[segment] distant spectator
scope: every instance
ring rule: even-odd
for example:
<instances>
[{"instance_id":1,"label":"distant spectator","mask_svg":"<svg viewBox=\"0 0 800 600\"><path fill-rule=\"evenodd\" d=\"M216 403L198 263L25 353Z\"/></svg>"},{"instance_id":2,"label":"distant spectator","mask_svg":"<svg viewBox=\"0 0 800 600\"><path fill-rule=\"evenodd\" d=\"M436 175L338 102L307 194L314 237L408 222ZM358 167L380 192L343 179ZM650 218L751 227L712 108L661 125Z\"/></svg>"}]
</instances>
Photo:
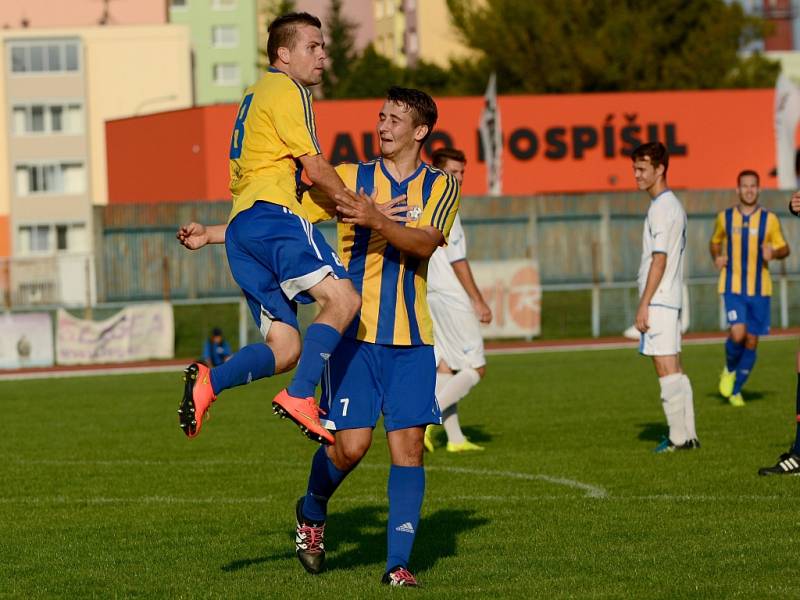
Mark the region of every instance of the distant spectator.
<instances>
[{"instance_id":1,"label":"distant spectator","mask_svg":"<svg viewBox=\"0 0 800 600\"><path fill-rule=\"evenodd\" d=\"M202 360L210 367L216 367L228 360L232 353L228 343L224 340L222 332L220 328L214 328L204 345Z\"/></svg>"}]
</instances>

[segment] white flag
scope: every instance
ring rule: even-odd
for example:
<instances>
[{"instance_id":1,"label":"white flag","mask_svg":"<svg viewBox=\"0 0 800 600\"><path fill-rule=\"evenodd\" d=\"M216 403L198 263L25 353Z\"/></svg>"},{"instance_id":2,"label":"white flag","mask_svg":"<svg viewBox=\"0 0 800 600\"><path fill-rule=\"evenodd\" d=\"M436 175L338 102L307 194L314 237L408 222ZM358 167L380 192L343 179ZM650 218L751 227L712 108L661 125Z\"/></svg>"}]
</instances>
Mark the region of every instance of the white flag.
<instances>
[{"instance_id":1,"label":"white flag","mask_svg":"<svg viewBox=\"0 0 800 600\"><path fill-rule=\"evenodd\" d=\"M775 92L775 113L776 155L778 182L779 189L790 190L797 189L795 134L800 116L800 88L782 72L777 80Z\"/></svg>"},{"instance_id":2,"label":"white flag","mask_svg":"<svg viewBox=\"0 0 800 600\"><path fill-rule=\"evenodd\" d=\"M496 73L492 72L485 95L485 106L481 115L479 128L482 148L487 167L487 191L490 196L500 196L502 192L502 132L499 108L497 102Z\"/></svg>"}]
</instances>

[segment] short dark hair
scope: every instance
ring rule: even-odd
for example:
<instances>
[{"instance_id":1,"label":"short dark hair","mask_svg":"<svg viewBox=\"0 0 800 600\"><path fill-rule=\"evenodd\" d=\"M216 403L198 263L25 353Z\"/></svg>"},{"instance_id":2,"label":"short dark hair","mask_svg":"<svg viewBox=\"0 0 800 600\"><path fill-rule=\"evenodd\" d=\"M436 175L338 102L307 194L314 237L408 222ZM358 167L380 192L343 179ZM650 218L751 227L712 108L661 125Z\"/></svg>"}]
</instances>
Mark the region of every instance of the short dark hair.
<instances>
[{"instance_id":1,"label":"short dark hair","mask_svg":"<svg viewBox=\"0 0 800 600\"><path fill-rule=\"evenodd\" d=\"M434 167L439 168L444 168L445 164L450 160L466 164L467 161L464 152L458 149L450 147L443 147L435 150L431 156L431 162Z\"/></svg>"},{"instance_id":2,"label":"short dark hair","mask_svg":"<svg viewBox=\"0 0 800 600\"><path fill-rule=\"evenodd\" d=\"M309 25L321 29L322 25L320 19L306 12L292 12L280 16L273 20L268 27L267 55L270 63L274 63L278 56L278 48L283 47L292 48L294 44L298 25Z\"/></svg>"},{"instance_id":3,"label":"short dark hair","mask_svg":"<svg viewBox=\"0 0 800 600\"><path fill-rule=\"evenodd\" d=\"M655 169L660 165L664 165L664 176L666 176L669 164L669 156L666 147L660 142L647 142L636 147L631 155L632 161L642 160L648 158Z\"/></svg>"},{"instance_id":4,"label":"short dark hair","mask_svg":"<svg viewBox=\"0 0 800 600\"><path fill-rule=\"evenodd\" d=\"M391 102L405 106L411 113L412 119L415 126L428 125L428 132L421 142L424 143L430 135L438 118L438 112L437 107L433 99L426 93L416 89L393 86L387 91L387 100Z\"/></svg>"},{"instance_id":5,"label":"short dark hair","mask_svg":"<svg viewBox=\"0 0 800 600\"><path fill-rule=\"evenodd\" d=\"M755 177L758 186L760 183L760 178L757 172L753 170L749 169L745 169L740 172L737 176L737 186L741 186L741 178L746 176L750 176Z\"/></svg>"}]
</instances>

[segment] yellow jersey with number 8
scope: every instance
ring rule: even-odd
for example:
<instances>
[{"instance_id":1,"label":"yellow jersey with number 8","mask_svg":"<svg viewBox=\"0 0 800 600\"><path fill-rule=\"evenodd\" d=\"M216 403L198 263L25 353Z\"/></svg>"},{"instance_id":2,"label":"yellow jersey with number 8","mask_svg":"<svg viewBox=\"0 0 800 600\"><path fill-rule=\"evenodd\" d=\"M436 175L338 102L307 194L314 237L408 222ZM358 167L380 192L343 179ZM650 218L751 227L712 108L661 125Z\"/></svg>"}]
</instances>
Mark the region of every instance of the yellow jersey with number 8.
<instances>
[{"instance_id":1,"label":"yellow jersey with number 8","mask_svg":"<svg viewBox=\"0 0 800 600\"><path fill-rule=\"evenodd\" d=\"M305 155L313 156L321 153L317 137L310 91L281 71L270 67L267 73L255 84L247 88L240 104L231 139L229 158L230 182L233 204L229 218L229 222L239 213L251 207L258 201L264 201L286 207L296 214L305 217L303 209L297 198L297 187L302 169L299 158Z\"/></svg>"}]
</instances>

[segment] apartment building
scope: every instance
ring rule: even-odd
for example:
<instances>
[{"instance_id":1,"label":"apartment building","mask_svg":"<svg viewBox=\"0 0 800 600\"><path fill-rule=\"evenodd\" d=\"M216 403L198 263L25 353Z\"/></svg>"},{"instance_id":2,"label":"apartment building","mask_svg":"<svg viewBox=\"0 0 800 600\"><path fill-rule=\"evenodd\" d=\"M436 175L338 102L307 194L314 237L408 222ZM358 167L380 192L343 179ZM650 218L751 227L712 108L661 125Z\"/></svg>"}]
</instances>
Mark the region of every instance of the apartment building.
<instances>
[{"instance_id":1,"label":"apartment building","mask_svg":"<svg viewBox=\"0 0 800 600\"><path fill-rule=\"evenodd\" d=\"M84 260L67 261L68 256L85 257L92 252L92 207L107 203L105 121L120 117L188 107L192 102L189 30L178 25L135 26L1 30L0 39L3 73L0 79L0 98L5 113L0 120L0 225L0 256L11 256L15 259L54 257L53 265L42 269L45 280L49 271L54 279L30 293L46 294L51 287L62 302L82 303L93 278L93 266Z\"/></svg>"}]
</instances>

